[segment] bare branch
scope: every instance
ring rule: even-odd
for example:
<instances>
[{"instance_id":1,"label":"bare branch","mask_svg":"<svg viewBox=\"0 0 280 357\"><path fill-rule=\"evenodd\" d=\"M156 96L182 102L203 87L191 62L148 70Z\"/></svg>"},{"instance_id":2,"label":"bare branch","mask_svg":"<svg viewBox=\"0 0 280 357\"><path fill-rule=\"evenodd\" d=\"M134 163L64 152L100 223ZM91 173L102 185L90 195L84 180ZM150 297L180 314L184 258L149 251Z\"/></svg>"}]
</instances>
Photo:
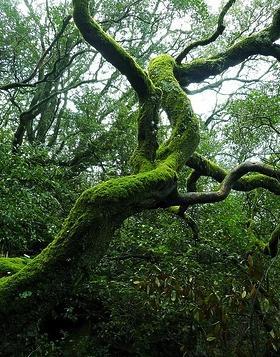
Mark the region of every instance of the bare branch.
<instances>
[{"instance_id":1,"label":"bare branch","mask_svg":"<svg viewBox=\"0 0 280 357\"><path fill-rule=\"evenodd\" d=\"M77 83L68 86L60 90L55 91L48 96L37 102L33 105L26 111L21 113L19 125L14 135L14 137L12 145L12 149L14 153L17 152L23 141L24 136L26 128L26 125L36 117L40 112L42 105L49 101L51 99L63 93L67 92L80 86L80 85L93 83L97 82L94 80L84 80Z\"/></svg>"},{"instance_id":2,"label":"bare branch","mask_svg":"<svg viewBox=\"0 0 280 357\"><path fill-rule=\"evenodd\" d=\"M177 56L176 60L177 64L181 64L183 60L191 50L198 47L199 46L205 46L213 42L224 32L225 28L224 23L223 25L224 18L227 13L236 0L229 0L223 8L219 16L218 21L218 25L216 31L210 36L204 39L196 41L192 43L188 46Z\"/></svg>"},{"instance_id":3,"label":"bare branch","mask_svg":"<svg viewBox=\"0 0 280 357\"><path fill-rule=\"evenodd\" d=\"M206 90L210 90L220 86L221 85L225 82L230 81L236 81L242 83L248 83L246 84L254 83L259 81L269 73L271 69L275 66L275 63L271 63L273 64L260 76L258 78L250 79L239 78L237 74L235 77L233 77L221 78L221 79L213 83L210 83L200 88L192 90L187 89L185 90L188 95L192 95L200 93Z\"/></svg>"},{"instance_id":4,"label":"bare branch","mask_svg":"<svg viewBox=\"0 0 280 357\"><path fill-rule=\"evenodd\" d=\"M30 82L36 75L38 71L42 66L46 57L60 38L64 32L72 17L73 16L69 15L63 21L62 27L53 40L49 46L44 52L41 56L34 69L32 73L26 78L20 82L16 82L0 86L0 90L7 90L16 88L21 87L33 86L43 81L40 81L35 84L31 84L27 83Z\"/></svg>"}]
</instances>

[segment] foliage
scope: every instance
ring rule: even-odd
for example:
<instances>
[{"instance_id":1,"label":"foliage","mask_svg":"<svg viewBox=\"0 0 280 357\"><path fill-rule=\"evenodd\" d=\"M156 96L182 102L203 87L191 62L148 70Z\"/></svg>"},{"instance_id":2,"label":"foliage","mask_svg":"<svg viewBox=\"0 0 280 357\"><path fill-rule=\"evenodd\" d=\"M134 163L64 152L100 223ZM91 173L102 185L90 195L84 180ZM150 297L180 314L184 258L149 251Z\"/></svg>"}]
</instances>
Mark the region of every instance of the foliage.
<instances>
[{"instance_id":1,"label":"foliage","mask_svg":"<svg viewBox=\"0 0 280 357\"><path fill-rule=\"evenodd\" d=\"M61 226L62 222L79 193L85 186L83 180L74 178L70 180L67 177L67 173L54 165L46 164L48 156L46 150L39 148L34 148L26 149L21 156L13 155L10 151L10 132L2 130L1 133L0 154L1 176L1 214L0 247L2 254L12 256L25 254L30 255L36 254L52 240L53 236Z\"/></svg>"},{"instance_id":2,"label":"foliage","mask_svg":"<svg viewBox=\"0 0 280 357\"><path fill-rule=\"evenodd\" d=\"M104 257L100 266L87 284L83 286L75 296L69 298L64 309L58 312L52 325L46 326L53 342L43 348L42 355L52 347L66 355L73 353L78 356L199 356L243 355L263 355L267 353L276 356L280 346L279 333L278 287L279 277L274 272L278 269L279 261L272 263L257 252L247 255L256 244L245 223L243 227L240 221L232 218L230 227L222 224L224 216L229 214L231 204L226 201L214 212L202 212L208 228L201 231L199 241L194 241L190 230L182 224L181 220L158 211L149 212L130 218L118 233L108 255ZM243 220L247 216L243 209Z\"/></svg>"}]
</instances>

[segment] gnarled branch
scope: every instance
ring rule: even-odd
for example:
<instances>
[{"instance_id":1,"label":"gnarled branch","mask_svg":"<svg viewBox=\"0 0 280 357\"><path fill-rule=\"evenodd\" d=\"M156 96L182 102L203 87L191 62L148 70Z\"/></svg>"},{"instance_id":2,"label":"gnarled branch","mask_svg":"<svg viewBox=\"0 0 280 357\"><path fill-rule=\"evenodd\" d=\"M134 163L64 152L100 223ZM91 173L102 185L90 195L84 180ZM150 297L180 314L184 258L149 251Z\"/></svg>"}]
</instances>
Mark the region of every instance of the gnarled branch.
<instances>
[{"instance_id":1,"label":"gnarled branch","mask_svg":"<svg viewBox=\"0 0 280 357\"><path fill-rule=\"evenodd\" d=\"M263 188L277 195L280 195L280 181L279 171L276 170L274 176L268 176L261 173L240 178L233 183L233 189L239 191L243 191L247 192L257 188ZM228 172L213 162L196 153L185 163L190 167L194 169L199 174L202 176L206 176L211 177L218 182L222 182L228 174Z\"/></svg>"}]
</instances>

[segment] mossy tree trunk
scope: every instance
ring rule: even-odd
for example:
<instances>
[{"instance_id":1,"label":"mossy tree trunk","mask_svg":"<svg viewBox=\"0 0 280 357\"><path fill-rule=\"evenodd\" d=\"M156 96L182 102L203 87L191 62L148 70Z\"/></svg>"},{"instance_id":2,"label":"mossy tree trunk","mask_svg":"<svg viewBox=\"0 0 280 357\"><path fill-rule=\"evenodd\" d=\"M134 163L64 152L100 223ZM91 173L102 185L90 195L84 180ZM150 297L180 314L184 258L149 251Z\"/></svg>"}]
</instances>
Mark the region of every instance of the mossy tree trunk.
<instances>
[{"instance_id":1,"label":"mossy tree trunk","mask_svg":"<svg viewBox=\"0 0 280 357\"><path fill-rule=\"evenodd\" d=\"M170 55L161 55L152 60L147 71L143 70L128 53L107 34L88 14L88 0L74 0L74 20L86 40L93 46L127 78L139 97L138 144L131 161L134 167L134 175L110 180L84 192L74 206L64 224L63 228L54 241L26 266L10 277L0 278L0 332L3 337L0 349L8 354L13 348L13 343L24 328L37 327L39 321L47 316L87 275L98 263L108 248L115 231L127 217L143 210L179 204L178 211L181 215L189 204L212 202L224 199L235 186L244 190L263 186L278 195L280 190L278 178L279 173L269 166L239 167L228 174L216 165L195 154L199 141L199 129L197 120L192 110L189 100L179 84L193 79L199 81L208 76L219 73L234 64L239 63L256 52L253 42L258 40L255 34L250 41L242 43L247 51L242 52L239 45L210 60L205 60L184 65L177 63ZM181 197L177 190L177 173L187 163L201 175L208 175L222 182L220 190L215 193L198 193L192 192L187 196ZM172 127L172 133L167 141L159 145L157 139L158 115L161 108L166 112ZM252 176L247 180L240 178L249 171L258 171L261 175ZM268 34L276 27L272 25L266 30ZM268 53L268 44L266 40L265 47ZM224 66L219 66L222 57Z\"/></svg>"},{"instance_id":2,"label":"mossy tree trunk","mask_svg":"<svg viewBox=\"0 0 280 357\"><path fill-rule=\"evenodd\" d=\"M127 217L144 209L158 207L163 198L172 194L176 186L176 178L174 171L165 166L149 172L108 181L84 192L74 206L65 222L64 227L52 243L26 266L13 276L2 278L0 282L0 296L1 336L5 336L6 343L2 340L2 350L7 350L22 331L23 327L31 323L35 327L39 320L45 316L71 292L87 275L92 267L95 267L108 248L114 232Z\"/></svg>"}]
</instances>

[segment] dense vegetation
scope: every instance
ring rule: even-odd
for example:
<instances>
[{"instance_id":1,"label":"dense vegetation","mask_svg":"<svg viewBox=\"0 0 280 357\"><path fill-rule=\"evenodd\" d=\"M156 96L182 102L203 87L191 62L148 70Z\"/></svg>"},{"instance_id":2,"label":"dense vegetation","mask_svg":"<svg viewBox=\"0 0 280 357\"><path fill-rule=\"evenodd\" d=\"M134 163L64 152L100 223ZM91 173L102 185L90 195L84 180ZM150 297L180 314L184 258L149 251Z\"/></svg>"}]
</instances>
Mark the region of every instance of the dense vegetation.
<instances>
[{"instance_id":1,"label":"dense vegetation","mask_svg":"<svg viewBox=\"0 0 280 357\"><path fill-rule=\"evenodd\" d=\"M0 0L0 163L1 167L0 242L0 356L138 356L143 357L176 356L278 356L280 348L280 311L278 242L280 235L280 134L279 60L280 56L280 10L278 0L229 1L214 9L204 0L147 0L91 1L82 0L58 1ZM198 113L192 112L191 101Z\"/></svg>"}]
</instances>

